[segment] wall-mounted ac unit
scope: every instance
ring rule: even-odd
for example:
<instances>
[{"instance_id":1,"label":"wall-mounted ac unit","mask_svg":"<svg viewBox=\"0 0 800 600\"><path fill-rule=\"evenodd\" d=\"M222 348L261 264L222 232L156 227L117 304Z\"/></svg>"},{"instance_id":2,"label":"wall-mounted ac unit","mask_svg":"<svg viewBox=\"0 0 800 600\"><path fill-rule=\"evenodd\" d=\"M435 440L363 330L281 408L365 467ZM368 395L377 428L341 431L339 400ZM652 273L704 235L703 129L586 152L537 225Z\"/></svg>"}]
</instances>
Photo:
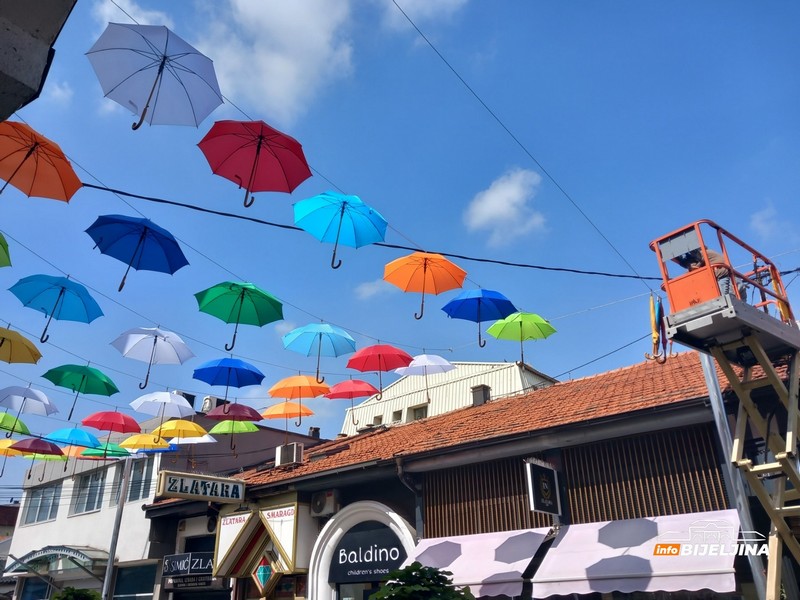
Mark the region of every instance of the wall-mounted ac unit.
<instances>
[{"instance_id":1,"label":"wall-mounted ac unit","mask_svg":"<svg viewBox=\"0 0 800 600\"><path fill-rule=\"evenodd\" d=\"M199 412L205 414L217 407L229 403L227 400L213 396L204 396Z\"/></svg>"},{"instance_id":2,"label":"wall-mounted ac unit","mask_svg":"<svg viewBox=\"0 0 800 600\"><path fill-rule=\"evenodd\" d=\"M311 498L310 512L313 516L317 517L330 516L339 510L338 494L336 490L326 490L320 492L314 493Z\"/></svg>"},{"instance_id":3,"label":"wall-mounted ac unit","mask_svg":"<svg viewBox=\"0 0 800 600\"><path fill-rule=\"evenodd\" d=\"M275 466L280 466L301 463L303 458L303 453L304 445L301 443L289 443L289 444L278 446L276 447Z\"/></svg>"}]
</instances>

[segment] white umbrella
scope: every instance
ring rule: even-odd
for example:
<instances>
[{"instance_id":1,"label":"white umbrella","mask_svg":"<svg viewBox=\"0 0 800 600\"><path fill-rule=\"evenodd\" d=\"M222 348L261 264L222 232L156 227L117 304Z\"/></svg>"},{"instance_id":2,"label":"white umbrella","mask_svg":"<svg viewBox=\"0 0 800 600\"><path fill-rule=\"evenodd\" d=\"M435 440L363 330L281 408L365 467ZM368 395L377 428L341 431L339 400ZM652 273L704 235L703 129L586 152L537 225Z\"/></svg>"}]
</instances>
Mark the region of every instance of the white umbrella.
<instances>
[{"instance_id":1,"label":"white umbrella","mask_svg":"<svg viewBox=\"0 0 800 600\"><path fill-rule=\"evenodd\" d=\"M161 391L143 395L131 402L129 405L137 411L142 413L160 417L162 420L166 417L175 417L180 418L192 415L196 412L190 403L181 395L165 391Z\"/></svg>"},{"instance_id":2,"label":"white umbrella","mask_svg":"<svg viewBox=\"0 0 800 600\"><path fill-rule=\"evenodd\" d=\"M42 392L31 387L13 386L9 386L0 390L0 406L1 406L13 411L17 411L18 415L22 413L45 416L59 412L57 408L49 398Z\"/></svg>"},{"instance_id":3,"label":"white umbrella","mask_svg":"<svg viewBox=\"0 0 800 600\"><path fill-rule=\"evenodd\" d=\"M402 376L411 375L421 375L425 377L425 384L427 401L430 402L430 398L428 390L428 383L427 378L428 374L444 373L457 368L443 357L436 355L422 354L414 357L409 366L396 368L394 372Z\"/></svg>"},{"instance_id":4,"label":"white umbrella","mask_svg":"<svg viewBox=\"0 0 800 600\"><path fill-rule=\"evenodd\" d=\"M217 441L214 437L209 434L206 434L202 436L192 437L174 437L167 441L171 444L181 445L188 444L196 444L213 443Z\"/></svg>"},{"instance_id":5,"label":"white umbrella","mask_svg":"<svg viewBox=\"0 0 800 600\"><path fill-rule=\"evenodd\" d=\"M155 328L132 328L121 335L110 344L121 352L123 356L149 363L144 383L139 384L139 389L145 389L149 380L150 369L153 364L182 364L195 355L178 335L172 332Z\"/></svg>"}]
</instances>

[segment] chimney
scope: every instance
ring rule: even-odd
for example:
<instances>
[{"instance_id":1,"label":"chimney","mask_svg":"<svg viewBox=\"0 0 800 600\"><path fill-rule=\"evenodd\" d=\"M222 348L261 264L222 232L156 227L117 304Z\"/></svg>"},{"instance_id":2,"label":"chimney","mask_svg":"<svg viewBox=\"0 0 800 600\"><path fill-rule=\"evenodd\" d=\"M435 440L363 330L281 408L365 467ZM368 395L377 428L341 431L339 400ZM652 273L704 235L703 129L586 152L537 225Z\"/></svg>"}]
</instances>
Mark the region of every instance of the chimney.
<instances>
[{"instance_id":1,"label":"chimney","mask_svg":"<svg viewBox=\"0 0 800 600\"><path fill-rule=\"evenodd\" d=\"M473 406L479 406L484 404L490 400L490 386L483 384L471 387L472 397L472 402Z\"/></svg>"},{"instance_id":2,"label":"chimney","mask_svg":"<svg viewBox=\"0 0 800 600\"><path fill-rule=\"evenodd\" d=\"M316 426L313 426L309 427L308 436L317 439L321 438L320 437L320 428Z\"/></svg>"}]
</instances>

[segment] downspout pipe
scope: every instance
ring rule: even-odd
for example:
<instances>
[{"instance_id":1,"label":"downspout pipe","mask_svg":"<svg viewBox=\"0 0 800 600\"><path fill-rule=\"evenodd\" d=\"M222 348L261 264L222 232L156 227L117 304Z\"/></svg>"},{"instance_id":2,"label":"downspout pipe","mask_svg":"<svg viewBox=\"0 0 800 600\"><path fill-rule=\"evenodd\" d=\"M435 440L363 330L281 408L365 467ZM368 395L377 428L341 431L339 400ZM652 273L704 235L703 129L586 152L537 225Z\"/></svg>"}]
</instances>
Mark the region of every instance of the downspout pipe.
<instances>
[{"instance_id":1,"label":"downspout pipe","mask_svg":"<svg viewBox=\"0 0 800 600\"><path fill-rule=\"evenodd\" d=\"M404 470L404 465L403 458L398 456L395 460L397 475L401 483L411 491L414 496L415 504L415 528L417 540L424 537L423 500L420 494L420 491L412 475L408 473Z\"/></svg>"}]
</instances>

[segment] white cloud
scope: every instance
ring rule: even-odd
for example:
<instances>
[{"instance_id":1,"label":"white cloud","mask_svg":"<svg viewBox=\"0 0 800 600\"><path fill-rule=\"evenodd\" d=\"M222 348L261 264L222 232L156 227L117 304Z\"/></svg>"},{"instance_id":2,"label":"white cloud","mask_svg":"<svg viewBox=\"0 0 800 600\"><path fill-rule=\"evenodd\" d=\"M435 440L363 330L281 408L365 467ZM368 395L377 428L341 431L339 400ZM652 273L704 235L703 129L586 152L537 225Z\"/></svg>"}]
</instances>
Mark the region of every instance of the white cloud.
<instances>
[{"instance_id":1,"label":"white cloud","mask_svg":"<svg viewBox=\"0 0 800 600\"><path fill-rule=\"evenodd\" d=\"M284 335L288 333L297 327L297 325L290 321L280 321L275 325L274 329L277 334L282 337Z\"/></svg>"},{"instance_id":2,"label":"white cloud","mask_svg":"<svg viewBox=\"0 0 800 600\"><path fill-rule=\"evenodd\" d=\"M43 90L43 98L41 99L60 105L65 105L69 104L75 92L68 82L60 82L48 79Z\"/></svg>"},{"instance_id":3,"label":"white cloud","mask_svg":"<svg viewBox=\"0 0 800 600\"><path fill-rule=\"evenodd\" d=\"M752 214L750 220L750 226L756 233L763 242L775 236L783 229L778 213L772 203L768 202L766 207Z\"/></svg>"},{"instance_id":4,"label":"white cloud","mask_svg":"<svg viewBox=\"0 0 800 600\"><path fill-rule=\"evenodd\" d=\"M429 24L436 21L446 20L450 18L466 4L468 0L398 0L397 4L416 25ZM380 3L384 8L384 24L393 29L400 29L412 27L408 20L391 0Z\"/></svg>"},{"instance_id":5,"label":"white cloud","mask_svg":"<svg viewBox=\"0 0 800 600\"><path fill-rule=\"evenodd\" d=\"M357 285L355 289L355 294L358 300L366 300L376 296L390 293L397 288L395 288L384 280L382 278Z\"/></svg>"},{"instance_id":6,"label":"white cloud","mask_svg":"<svg viewBox=\"0 0 800 600\"><path fill-rule=\"evenodd\" d=\"M545 230L545 219L542 213L534 210L531 205L541 183L541 176L532 170L514 169L507 172L493 182L488 189L477 194L470 203L464 214L464 221L469 231L489 231L489 245L498 246L509 243L515 239L531 232Z\"/></svg>"},{"instance_id":7,"label":"white cloud","mask_svg":"<svg viewBox=\"0 0 800 600\"><path fill-rule=\"evenodd\" d=\"M121 23L131 23L131 19L141 25L163 25L174 30L174 23L167 13L161 11L145 9L132 0L117 0L113 3L108 0L99 0L92 6L92 15L95 19L104 29L109 22Z\"/></svg>"},{"instance_id":8,"label":"white cloud","mask_svg":"<svg viewBox=\"0 0 800 600\"><path fill-rule=\"evenodd\" d=\"M323 89L335 81L349 76L352 71L352 46L346 32L350 17L349 0L305 0L301 2L287 2L283 0L231 0L226 3L209 3L208 30L191 42L213 59L222 93L240 106L257 107L258 113L253 117L288 125L298 118Z\"/></svg>"}]
</instances>

